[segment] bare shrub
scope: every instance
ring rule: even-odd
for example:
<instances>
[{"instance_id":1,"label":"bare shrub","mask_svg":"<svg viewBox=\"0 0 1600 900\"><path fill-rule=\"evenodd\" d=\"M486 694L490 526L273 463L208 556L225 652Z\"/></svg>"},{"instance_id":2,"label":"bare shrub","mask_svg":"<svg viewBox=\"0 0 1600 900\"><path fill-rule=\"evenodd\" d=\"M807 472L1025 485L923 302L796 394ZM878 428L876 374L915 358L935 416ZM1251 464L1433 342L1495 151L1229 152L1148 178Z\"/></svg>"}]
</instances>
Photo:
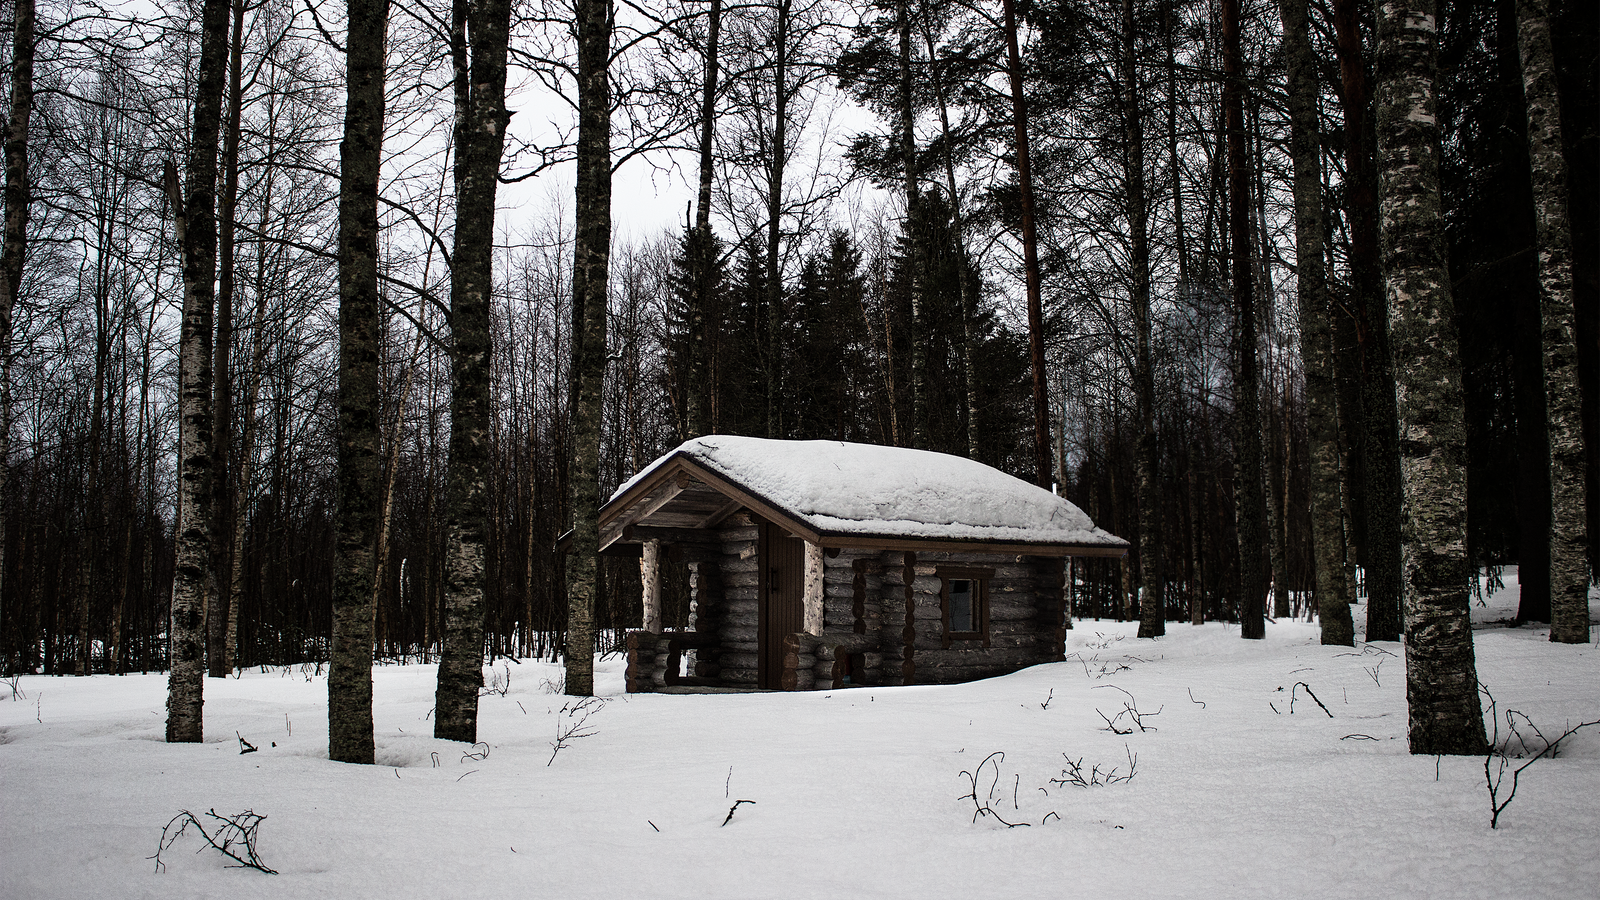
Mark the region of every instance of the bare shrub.
<instances>
[{"instance_id":1,"label":"bare shrub","mask_svg":"<svg viewBox=\"0 0 1600 900\"><path fill-rule=\"evenodd\" d=\"M161 834L157 851L150 859L155 861L158 874L166 868L161 856L192 826L212 848L235 862L228 868L249 868L268 874L278 873L262 863L256 849L259 826L266 817L248 810L229 816L221 816L212 809L205 814L212 823L211 829L190 811L183 810L167 823Z\"/></svg>"},{"instance_id":2,"label":"bare shrub","mask_svg":"<svg viewBox=\"0 0 1600 900\"><path fill-rule=\"evenodd\" d=\"M1051 778L1050 782L1059 786L1074 786L1084 788L1116 784L1131 781L1136 774L1137 766L1137 756L1125 743L1125 751L1127 755L1128 767L1126 772L1120 772L1120 765L1103 771L1098 763L1091 765L1087 773L1083 770L1083 756L1075 760L1065 754L1066 766L1059 778Z\"/></svg>"},{"instance_id":3,"label":"bare shrub","mask_svg":"<svg viewBox=\"0 0 1600 900\"><path fill-rule=\"evenodd\" d=\"M1557 758L1561 743L1583 728L1600 725L1600 719L1583 722L1568 728L1553 740L1547 738L1529 717L1519 711L1507 709L1504 716L1508 732L1502 741L1499 724L1500 718L1494 698L1485 686L1479 685L1479 691L1487 701L1493 729L1490 745L1484 761L1486 785L1491 804L1491 829L1497 829L1499 818L1514 798L1521 773L1535 762L1543 758ZM1508 768L1512 777L1503 799L1499 796L1505 787L1504 778Z\"/></svg>"}]
</instances>

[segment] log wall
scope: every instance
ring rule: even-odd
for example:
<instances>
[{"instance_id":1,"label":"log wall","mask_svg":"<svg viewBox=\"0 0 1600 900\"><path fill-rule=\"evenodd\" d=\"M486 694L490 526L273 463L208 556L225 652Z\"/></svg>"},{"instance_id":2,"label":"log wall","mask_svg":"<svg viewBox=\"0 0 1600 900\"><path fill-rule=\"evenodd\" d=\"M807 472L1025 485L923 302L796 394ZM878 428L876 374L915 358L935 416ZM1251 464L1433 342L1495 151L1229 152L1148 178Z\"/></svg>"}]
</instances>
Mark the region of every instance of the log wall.
<instances>
[{"instance_id":1,"label":"log wall","mask_svg":"<svg viewBox=\"0 0 1600 900\"><path fill-rule=\"evenodd\" d=\"M1061 558L963 552L913 552L848 549L824 553L822 635L803 635L785 643L782 682L787 689L842 687L846 673L852 686L962 682L1062 659L1065 626L1064 562ZM692 674L728 687L754 687L758 680L759 597L758 529L746 513L730 518L717 534L720 553L692 565L691 629L716 638L716 646L698 650ZM939 568L987 569L987 639L945 639Z\"/></svg>"},{"instance_id":2,"label":"log wall","mask_svg":"<svg viewBox=\"0 0 1600 900\"><path fill-rule=\"evenodd\" d=\"M689 630L721 637L721 627L725 612L724 588L721 568L717 561L690 562L691 603L689 621ZM720 678L722 649L720 645L694 651L692 672L695 676L706 678Z\"/></svg>"},{"instance_id":3,"label":"log wall","mask_svg":"<svg viewBox=\"0 0 1600 900\"><path fill-rule=\"evenodd\" d=\"M875 636L881 632L881 555L878 550L840 550L830 556L825 554L824 583L824 625L822 636L833 642L828 645L833 647L841 639L862 636L857 640L848 641L847 656L854 654L855 660L836 660L831 650L818 662L826 664L828 675L817 679L817 687L829 687L835 680L833 670L851 667L851 684L872 685L885 683L882 668L883 659L876 640L866 640L865 636Z\"/></svg>"},{"instance_id":4,"label":"log wall","mask_svg":"<svg viewBox=\"0 0 1600 900\"><path fill-rule=\"evenodd\" d=\"M903 683L953 683L1001 674L1061 658L1061 559L994 554L941 552L913 554L910 566L901 561L902 583L909 578L908 601L912 610L909 626L902 634L902 655L910 660ZM938 574L940 567L992 569L993 575L988 578L988 639L945 640L941 596L942 582Z\"/></svg>"},{"instance_id":5,"label":"log wall","mask_svg":"<svg viewBox=\"0 0 1600 900\"><path fill-rule=\"evenodd\" d=\"M746 513L730 517L717 536L722 550L719 562L722 592L722 611L717 627L721 638L719 679L728 686L755 687L758 681L759 606L758 595L760 576L757 551L759 534L757 527Z\"/></svg>"}]
</instances>

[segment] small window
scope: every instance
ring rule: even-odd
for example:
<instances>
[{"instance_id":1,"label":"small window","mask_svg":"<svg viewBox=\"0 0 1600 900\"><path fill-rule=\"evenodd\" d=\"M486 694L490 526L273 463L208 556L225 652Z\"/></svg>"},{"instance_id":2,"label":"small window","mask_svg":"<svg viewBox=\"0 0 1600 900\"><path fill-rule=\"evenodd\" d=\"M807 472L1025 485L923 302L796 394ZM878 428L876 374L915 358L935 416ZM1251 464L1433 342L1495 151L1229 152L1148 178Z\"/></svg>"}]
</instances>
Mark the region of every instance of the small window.
<instances>
[{"instance_id":1,"label":"small window","mask_svg":"<svg viewBox=\"0 0 1600 900\"><path fill-rule=\"evenodd\" d=\"M943 644L947 648L955 641L981 640L988 647L988 581L994 572L988 569L950 568L940 567L938 573L941 580L941 603L943 622Z\"/></svg>"},{"instance_id":2,"label":"small window","mask_svg":"<svg viewBox=\"0 0 1600 900\"><path fill-rule=\"evenodd\" d=\"M975 581L970 579L952 579L949 583L949 619L948 630L954 633L967 633L977 631L974 622L974 605Z\"/></svg>"}]
</instances>

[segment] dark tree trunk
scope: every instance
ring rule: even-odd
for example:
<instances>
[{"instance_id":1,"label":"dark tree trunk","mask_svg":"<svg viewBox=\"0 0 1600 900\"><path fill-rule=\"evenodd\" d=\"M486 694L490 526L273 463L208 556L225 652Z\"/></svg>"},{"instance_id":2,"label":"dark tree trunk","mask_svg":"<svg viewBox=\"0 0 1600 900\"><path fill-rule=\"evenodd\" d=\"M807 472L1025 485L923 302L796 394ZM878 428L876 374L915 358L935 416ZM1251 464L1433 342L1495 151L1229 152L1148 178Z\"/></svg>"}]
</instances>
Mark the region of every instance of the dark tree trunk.
<instances>
[{"instance_id":1,"label":"dark tree trunk","mask_svg":"<svg viewBox=\"0 0 1600 900\"><path fill-rule=\"evenodd\" d=\"M1234 339L1235 497L1240 575L1239 612L1242 638L1257 639L1265 636L1266 559L1265 499L1263 482L1257 322L1252 265L1251 215L1244 118L1245 83L1240 42L1239 0L1222 0L1222 32L1224 47L1224 98L1232 286L1236 320Z\"/></svg>"},{"instance_id":2,"label":"dark tree trunk","mask_svg":"<svg viewBox=\"0 0 1600 900\"><path fill-rule=\"evenodd\" d=\"M1534 197L1539 270L1551 509L1549 536L1552 642L1586 643L1589 635L1588 589L1589 573L1584 474L1585 461L1581 419L1574 312L1571 230L1567 207L1568 185L1547 0L1517 0L1518 43L1527 108L1529 157Z\"/></svg>"},{"instance_id":3,"label":"dark tree trunk","mask_svg":"<svg viewBox=\"0 0 1600 900\"><path fill-rule=\"evenodd\" d=\"M329 678L329 757L336 761L370 764L374 761L372 698L374 542L380 497L380 418L379 385L380 325L377 271L379 246L377 207L384 121L385 38L388 0L348 0L347 103L341 148L340 223L340 316L337 547L333 594L332 643Z\"/></svg>"},{"instance_id":4,"label":"dark tree trunk","mask_svg":"<svg viewBox=\"0 0 1600 900\"><path fill-rule=\"evenodd\" d=\"M205 0L201 20L201 48L196 89L192 138L186 166L186 198L178 188L176 170L168 163L167 181L175 212L179 210L178 229L183 258L184 299L180 340L178 529L173 592L167 732L167 742L199 742L203 740L203 688L206 641L204 616L207 593L214 590L211 547L215 536L211 495L212 369L211 356L217 233L215 217L217 157L228 44L229 0Z\"/></svg>"},{"instance_id":5,"label":"dark tree trunk","mask_svg":"<svg viewBox=\"0 0 1600 900\"><path fill-rule=\"evenodd\" d=\"M1600 569L1600 464L1600 254L1580 250L1600 246L1600 68L1596 64L1600 46L1600 6L1566 1L1555 8L1551 35L1557 62L1558 85L1565 113L1563 130L1566 140L1569 210L1573 256L1574 325L1577 337L1579 382L1582 394L1580 419L1587 449L1586 473L1591 577Z\"/></svg>"},{"instance_id":6,"label":"dark tree trunk","mask_svg":"<svg viewBox=\"0 0 1600 900\"><path fill-rule=\"evenodd\" d=\"M106 378L110 360L110 341L109 278L103 268L97 267L94 289L96 306L94 366L87 454L87 474L83 505L85 532L80 556L77 561L79 580L76 675L83 676L91 675L91 608L95 592L95 577L105 523L105 503L101 495L105 435ZM107 220L105 232L110 233L113 222Z\"/></svg>"},{"instance_id":7,"label":"dark tree trunk","mask_svg":"<svg viewBox=\"0 0 1600 900\"><path fill-rule=\"evenodd\" d=\"M1267 444L1264 448L1264 463L1266 467L1266 493L1268 501L1268 516L1272 609L1273 618L1287 618L1291 615L1287 573L1288 541L1287 509L1288 505L1287 489L1289 458L1287 396L1278 392L1275 385L1269 384L1274 396L1272 407L1266 411ZM1271 290L1264 290L1264 295L1271 296Z\"/></svg>"},{"instance_id":8,"label":"dark tree trunk","mask_svg":"<svg viewBox=\"0 0 1600 900\"><path fill-rule=\"evenodd\" d=\"M1022 68L1013 0L1003 0L1003 26L1007 43L1008 75L1011 94L1015 157L1019 186L1019 197L1032 383L1034 423L1034 463L1036 484L1047 489L1051 486L1051 449L1040 274L1037 249L1034 197L1029 147L1026 101L1023 91Z\"/></svg>"},{"instance_id":9,"label":"dark tree trunk","mask_svg":"<svg viewBox=\"0 0 1600 900\"><path fill-rule=\"evenodd\" d=\"M212 450L215 538L213 546L215 579L208 596L212 604L207 616L209 676L225 677L230 673L231 653L228 646L232 596L234 492L229 463L232 432L232 396L231 351L233 328L235 241L235 213L237 205L242 107L241 84L242 80L243 0L233 0L228 75L228 101L221 162L223 183L218 212L219 239L216 334L214 344L214 420Z\"/></svg>"},{"instance_id":10,"label":"dark tree trunk","mask_svg":"<svg viewBox=\"0 0 1600 900\"><path fill-rule=\"evenodd\" d=\"M4 201L3 244L0 248L0 607L3 607L7 543L14 518L9 493L11 413L12 408L11 371L14 309L23 276L30 197L28 177L28 144L33 92L35 0L14 0L11 100L4 140ZM16 640L18 645L33 645L32 633L23 634L10 620L0 620L0 634L17 639L26 635L27 641ZM11 646L0 646L0 652L10 651Z\"/></svg>"},{"instance_id":11,"label":"dark tree trunk","mask_svg":"<svg viewBox=\"0 0 1600 900\"><path fill-rule=\"evenodd\" d=\"M1334 0L1334 18L1344 106L1347 200L1351 238L1350 265L1361 373L1360 385L1362 502L1359 510L1364 516L1362 555L1368 601L1367 640L1397 640L1400 632L1402 499L1394 390L1395 380L1388 331L1389 314L1383 292L1379 242L1377 187L1373 138L1369 124L1371 97L1362 50L1359 0Z\"/></svg>"},{"instance_id":12,"label":"dark tree trunk","mask_svg":"<svg viewBox=\"0 0 1600 900\"><path fill-rule=\"evenodd\" d=\"M976 315L975 286L967 275L968 261L961 201L955 176L953 138L948 109L947 93L925 8L921 27L940 115L944 167L950 200L954 248L961 276L958 282L958 293L963 326L963 376L965 385L967 451L969 458L978 459L979 417L975 357L974 319Z\"/></svg>"},{"instance_id":13,"label":"dark tree trunk","mask_svg":"<svg viewBox=\"0 0 1600 900\"><path fill-rule=\"evenodd\" d=\"M1326 645L1354 645L1353 622L1343 569L1345 550L1341 514L1337 408L1333 372L1332 346L1324 256L1325 225L1323 212L1320 137L1317 109L1317 62L1309 38L1307 0L1280 0L1288 75L1287 101L1292 125L1290 151L1293 159L1296 230L1296 266L1310 453L1311 509L1316 600L1321 624L1321 642Z\"/></svg>"},{"instance_id":14,"label":"dark tree trunk","mask_svg":"<svg viewBox=\"0 0 1600 900\"><path fill-rule=\"evenodd\" d=\"M782 199L786 164L788 83L788 48L791 0L779 0L776 8L774 82L774 114L770 165L768 171L766 266L767 314L765 350L766 354L766 437L775 439L784 437L781 411L783 372L783 289L780 266Z\"/></svg>"},{"instance_id":15,"label":"dark tree trunk","mask_svg":"<svg viewBox=\"0 0 1600 900\"><path fill-rule=\"evenodd\" d=\"M1354 600L1357 593L1357 563L1365 557L1366 512L1365 507L1365 416L1361 399L1361 369L1356 310L1351 306L1360 300L1352 288L1341 296L1334 296L1330 284L1330 305L1329 312L1340 442L1341 490L1340 496L1347 548L1344 569L1347 591Z\"/></svg>"},{"instance_id":16,"label":"dark tree trunk","mask_svg":"<svg viewBox=\"0 0 1600 900\"><path fill-rule=\"evenodd\" d=\"M1387 4L1379 11L1376 107L1383 270L1397 370L1396 390L1401 424L1402 472L1406 499L1405 638L1410 751L1414 754L1482 754L1485 744L1468 610L1470 571L1466 554L1465 441L1460 371L1439 188L1439 133L1435 109L1437 17L1431 0Z\"/></svg>"},{"instance_id":17,"label":"dark tree trunk","mask_svg":"<svg viewBox=\"0 0 1600 900\"><path fill-rule=\"evenodd\" d=\"M245 390L237 456L240 461L234 481L232 534L225 536L232 544L226 641L227 667L231 672L239 660L238 629L240 609L245 593L245 567L243 563L246 537L246 520L239 510L247 505L255 473L255 452L259 419L257 410L269 346L263 332L271 287L265 257L258 255L256 263L254 320L258 329ZM260 233L267 233L272 220L274 173L269 169L262 180L258 227Z\"/></svg>"},{"instance_id":18,"label":"dark tree trunk","mask_svg":"<svg viewBox=\"0 0 1600 900\"><path fill-rule=\"evenodd\" d=\"M1550 465L1540 291L1531 284L1535 288L1508 301L1511 351L1516 466L1514 487L1517 578L1519 595L1516 619L1520 622L1551 622L1550 526L1551 518ZM1520 245L1532 251L1536 243L1532 194L1520 197L1530 215L1511 217L1506 230L1515 232Z\"/></svg>"},{"instance_id":19,"label":"dark tree trunk","mask_svg":"<svg viewBox=\"0 0 1600 900\"><path fill-rule=\"evenodd\" d=\"M1185 220L1185 208L1183 198L1183 173L1179 158L1177 117L1178 101L1176 52L1175 0L1168 0L1163 5L1163 35L1166 49L1167 129L1168 166L1172 185L1172 222L1177 260L1177 291L1180 302L1185 299L1191 276Z\"/></svg>"},{"instance_id":20,"label":"dark tree trunk","mask_svg":"<svg viewBox=\"0 0 1600 900\"><path fill-rule=\"evenodd\" d=\"M1142 100L1137 65L1133 0L1122 0L1122 103L1126 146L1124 164L1130 252L1130 294L1135 330L1135 370L1133 374L1137 403L1137 440L1140 600L1138 638L1152 638L1165 635L1165 610L1158 444L1155 423L1155 381L1151 350L1151 289Z\"/></svg>"},{"instance_id":21,"label":"dark tree trunk","mask_svg":"<svg viewBox=\"0 0 1600 900\"><path fill-rule=\"evenodd\" d=\"M916 233L927 226L920 215L911 66L911 19L910 0L898 0L896 8L896 28L898 39L896 99L903 185L906 202L905 229L909 254L908 276L911 304L910 328L912 361L912 448L929 449L930 430L928 398L929 384L924 301L927 279L923 276L924 262L932 251L927 245L928 235Z\"/></svg>"},{"instance_id":22,"label":"dark tree trunk","mask_svg":"<svg viewBox=\"0 0 1600 900\"><path fill-rule=\"evenodd\" d=\"M597 585L597 517L599 502L598 469L603 378L606 358L606 324L611 214L611 173L609 121L610 98L608 67L612 23L608 0L576 0L579 113L575 215L576 233L573 282L575 312L580 316L581 328L572 337L575 355L572 377L578 394L573 412L573 454L571 474L573 537L568 566L568 608L565 692L573 696L593 695L594 607Z\"/></svg>"},{"instance_id":23,"label":"dark tree trunk","mask_svg":"<svg viewBox=\"0 0 1600 900\"><path fill-rule=\"evenodd\" d=\"M476 743L478 696L483 683L484 629L487 548L489 541L489 480L491 476L491 313L495 208L504 137L510 114L504 106L511 0L477 0L469 14L471 70L457 69L456 78L470 81L466 108L457 110L457 211L452 269L452 379L445 623L436 694L435 738Z\"/></svg>"},{"instance_id":24,"label":"dark tree trunk","mask_svg":"<svg viewBox=\"0 0 1600 900\"><path fill-rule=\"evenodd\" d=\"M711 0L701 103L698 182L695 228L700 252L691 257L695 276L694 306L689 311L690 368L687 395L687 438L694 438L710 432L713 406L710 366L711 343L707 323L713 301L714 244L710 220L713 175L716 104L719 78L719 49L722 13L721 0Z\"/></svg>"}]
</instances>

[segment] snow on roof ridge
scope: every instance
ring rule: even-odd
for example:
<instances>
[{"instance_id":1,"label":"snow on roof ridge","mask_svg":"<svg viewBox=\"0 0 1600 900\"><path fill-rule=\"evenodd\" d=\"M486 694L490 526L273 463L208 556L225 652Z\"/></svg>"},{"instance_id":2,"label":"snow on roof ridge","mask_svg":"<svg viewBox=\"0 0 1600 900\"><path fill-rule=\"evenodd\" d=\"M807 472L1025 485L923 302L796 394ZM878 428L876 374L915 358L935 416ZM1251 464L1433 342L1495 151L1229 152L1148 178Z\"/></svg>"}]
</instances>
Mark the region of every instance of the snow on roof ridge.
<instances>
[{"instance_id":1,"label":"snow on roof ridge","mask_svg":"<svg viewBox=\"0 0 1600 900\"><path fill-rule=\"evenodd\" d=\"M689 440L648 466L616 491L614 499L675 457L687 457L825 532L856 532L919 538L959 540L1009 540L1021 542L1119 546L1127 543L1096 526L1080 508L1046 490L974 460L931 451L829 440L793 441L726 435L711 435Z\"/></svg>"}]
</instances>

